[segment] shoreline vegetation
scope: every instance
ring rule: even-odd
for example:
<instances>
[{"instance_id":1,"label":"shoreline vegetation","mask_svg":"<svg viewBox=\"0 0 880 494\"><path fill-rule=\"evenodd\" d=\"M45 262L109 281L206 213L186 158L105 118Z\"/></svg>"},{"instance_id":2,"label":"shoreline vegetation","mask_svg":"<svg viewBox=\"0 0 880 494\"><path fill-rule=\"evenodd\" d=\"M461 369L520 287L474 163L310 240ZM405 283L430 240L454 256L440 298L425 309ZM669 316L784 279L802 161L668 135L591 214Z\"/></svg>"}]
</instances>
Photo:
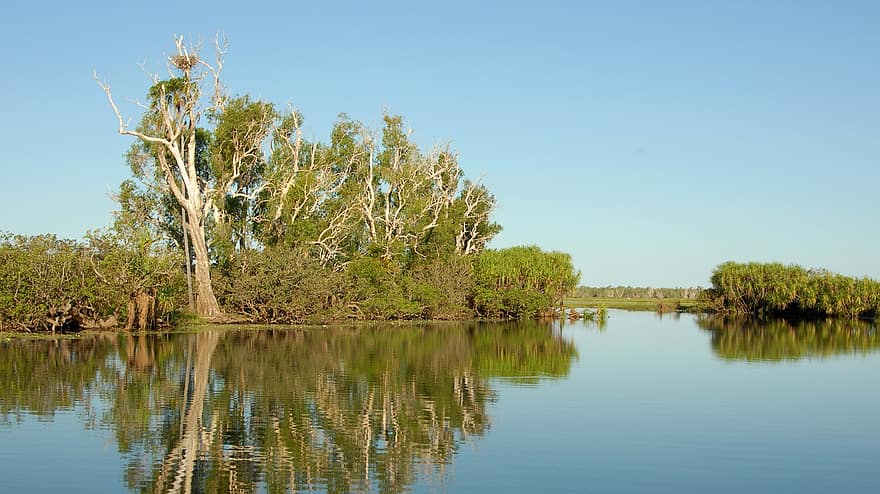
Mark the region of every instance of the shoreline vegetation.
<instances>
[{"instance_id":1,"label":"shoreline vegetation","mask_svg":"<svg viewBox=\"0 0 880 494\"><path fill-rule=\"evenodd\" d=\"M513 319L530 318L550 312L579 279L567 254L543 251L534 246L485 251L480 254L432 263L437 271L427 276L406 271L393 276L379 259L364 257L337 272L314 264L303 266L303 259L286 255L284 250L270 248L249 254L249 270L220 271L215 283L225 316L205 319L187 311L183 266L175 265L173 252L160 256L128 249L95 233L85 242L58 239L50 235L33 236L0 235L0 333L27 332L67 332L87 330L153 330L198 322L317 325L360 321ZM148 310L140 310L138 297L148 286L154 300Z\"/></svg>"},{"instance_id":2,"label":"shoreline vegetation","mask_svg":"<svg viewBox=\"0 0 880 494\"><path fill-rule=\"evenodd\" d=\"M822 269L808 269L800 266L777 263L748 263L724 262L712 272L710 288L590 287L579 287L566 298L564 304L566 308L609 308L631 310L647 310L659 312L693 312L740 318L782 318L794 321L818 320L830 318L853 319L876 319L880 311L880 282L866 277L860 278L848 277Z\"/></svg>"},{"instance_id":3,"label":"shoreline vegetation","mask_svg":"<svg viewBox=\"0 0 880 494\"><path fill-rule=\"evenodd\" d=\"M728 315L814 319L833 317L856 319L863 318L876 318L880 310L880 282L866 277L862 278L847 277L821 269L807 269L800 266L777 263L746 263L726 262L717 267L711 277L712 287L701 293L700 299L705 311Z\"/></svg>"},{"instance_id":4,"label":"shoreline vegetation","mask_svg":"<svg viewBox=\"0 0 880 494\"><path fill-rule=\"evenodd\" d=\"M134 140L124 159L132 174L113 195L119 206L108 229L88 232L83 240L64 240L51 235L26 236L0 232L0 331L153 330L192 321L273 324L306 324L372 320L440 320L604 317L605 308L659 311L705 311L762 316L875 317L880 309L880 282L849 278L827 272L777 264L723 264L714 271L711 288L577 287L580 279L569 254L544 251L533 245L490 250L486 248L502 227L491 219L497 201L485 186L466 177L450 144L421 150L402 116L385 114L377 131L341 113L326 140L305 138L302 114L292 107L283 109L245 94L230 95L220 81L226 45L217 41L215 62L210 62L178 36L175 54L167 59L167 79L151 76L137 119L124 118L108 83L95 77L118 123L118 133Z\"/></svg>"},{"instance_id":5,"label":"shoreline vegetation","mask_svg":"<svg viewBox=\"0 0 880 494\"><path fill-rule=\"evenodd\" d=\"M108 230L89 232L83 241L61 240L51 235L27 236L0 234L0 331L68 331L86 329L150 330L194 317L204 321L282 324L358 320L509 318L530 318L558 305L579 280L569 255L525 246L491 251L485 246L502 228L491 220L496 200L484 185L465 177L456 152L449 144L421 150L402 116L385 114L377 131L341 113L326 140L306 138L303 131L304 116L293 107L281 108L243 93L230 94L221 81L226 44L218 39L216 53L206 59L177 36L175 56L167 57L166 78L151 76L136 117L128 118L117 104L108 82L94 78L105 94L119 134L134 140L124 158L132 174L113 195L119 206Z\"/></svg>"},{"instance_id":6,"label":"shoreline vegetation","mask_svg":"<svg viewBox=\"0 0 880 494\"><path fill-rule=\"evenodd\" d=\"M247 269L220 271L216 281L226 323L320 325L370 321L418 320L489 320L549 317L604 320L607 309L708 313L722 316L818 320L827 318L876 319L880 302L880 285L875 280L850 278L824 271L774 263L723 263L713 272L711 288L575 287L578 277L567 254L541 251L538 247L517 247L444 260L456 268L440 271L429 281L402 273L393 278L379 258L363 257L340 271L322 269L319 264L304 265L302 258L291 258L284 250L271 248L248 252ZM27 236L0 234L0 335L168 328L215 320L199 317L186 311L184 271L170 246L163 251L138 250L136 242L115 232L91 232L84 242L58 239L51 235ZM137 296L147 286L155 298L149 312L138 310ZM153 318L145 328L136 317Z\"/></svg>"}]
</instances>

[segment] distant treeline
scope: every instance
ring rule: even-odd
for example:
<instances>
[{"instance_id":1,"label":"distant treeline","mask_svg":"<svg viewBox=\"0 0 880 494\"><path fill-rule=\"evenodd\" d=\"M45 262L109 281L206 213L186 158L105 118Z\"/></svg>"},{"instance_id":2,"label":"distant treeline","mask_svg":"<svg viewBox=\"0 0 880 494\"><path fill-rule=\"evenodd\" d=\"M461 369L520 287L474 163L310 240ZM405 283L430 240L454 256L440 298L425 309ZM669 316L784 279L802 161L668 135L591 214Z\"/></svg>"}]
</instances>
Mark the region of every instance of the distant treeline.
<instances>
[{"instance_id":1,"label":"distant treeline","mask_svg":"<svg viewBox=\"0 0 880 494\"><path fill-rule=\"evenodd\" d=\"M702 290L702 288L698 287L655 288L651 287L615 286L595 287L579 286L573 292L571 296L579 298L648 298L667 299L671 298L680 299L693 299L697 298Z\"/></svg>"},{"instance_id":2,"label":"distant treeline","mask_svg":"<svg viewBox=\"0 0 880 494\"><path fill-rule=\"evenodd\" d=\"M776 315L806 317L840 316L853 318L864 317L875 317L880 311L880 282L869 278L851 278L820 269L808 269L795 265L785 265L778 263L742 263L728 262L718 266L711 277L712 287L704 292L703 299L708 310L721 313L759 315Z\"/></svg>"}]
</instances>

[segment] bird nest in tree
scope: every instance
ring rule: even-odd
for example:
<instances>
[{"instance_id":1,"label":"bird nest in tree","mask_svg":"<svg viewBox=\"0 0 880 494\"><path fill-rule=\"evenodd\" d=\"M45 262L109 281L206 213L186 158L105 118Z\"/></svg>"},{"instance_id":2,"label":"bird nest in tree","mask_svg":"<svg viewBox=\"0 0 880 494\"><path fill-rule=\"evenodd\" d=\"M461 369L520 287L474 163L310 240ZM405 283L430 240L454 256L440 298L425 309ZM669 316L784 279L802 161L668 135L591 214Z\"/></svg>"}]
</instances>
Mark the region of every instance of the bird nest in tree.
<instances>
[{"instance_id":1,"label":"bird nest in tree","mask_svg":"<svg viewBox=\"0 0 880 494\"><path fill-rule=\"evenodd\" d=\"M197 55L193 54L187 55L179 55L171 57L170 58L171 63L176 67L181 70L188 70L195 66L199 61Z\"/></svg>"}]
</instances>

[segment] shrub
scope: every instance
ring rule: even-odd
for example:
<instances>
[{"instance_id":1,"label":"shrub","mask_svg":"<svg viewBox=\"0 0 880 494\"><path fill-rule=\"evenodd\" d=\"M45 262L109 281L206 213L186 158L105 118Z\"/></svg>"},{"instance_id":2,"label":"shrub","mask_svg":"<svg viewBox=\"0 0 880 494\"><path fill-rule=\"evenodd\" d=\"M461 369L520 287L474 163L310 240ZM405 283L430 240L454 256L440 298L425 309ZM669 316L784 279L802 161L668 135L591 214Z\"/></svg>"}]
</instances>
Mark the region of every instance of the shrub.
<instances>
[{"instance_id":1,"label":"shrub","mask_svg":"<svg viewBox=\"0 0 880 494\"><path fill-rule=\"evenodd\" d=\"M472 316L473 312L470 307L470 300L473 296L475 286L473 264L473 258L455 255L450 257L435 259L413 266L406 288L409 298L420 304L422 316L427 319L458 319Z\"/></svg>"},{"instance_id":2,"label":"shrub","mask_svg":"<svg viewBox=\"0 0 880 494\"><path fill-rule=\"evenodd\" d=\"M707 306L718 312L739 314L770 315L774 314L808 316L844 316L853 318L875 316L880 310L880 282L868 278L856 279L822 270L808 270L796 265L784 265L777 263L741 263L727 262L717 267L711 276L712 287L703 294Z\"/></svg>"},{"instance_id":3,"label":"shrub","mask_svg":"<svg viewBox=\"0 0 880 494\"><path fill-rule=\"evenodd\" d=\"M572 266L570 255L558 252L545 252L535 246L483 251L475 260L475 269L476 287L474 292L473 305L477 314L484 317L518 318L533 317L561 302L562 298L577 285L580 275Z\"/></svg>"},{"instance_id":4,"label":"shrub","mask_svg":"<svg viewBox=\"0 0 880 494\"><path fill-rule=\"evenodd\" d=\"M303 250L290 247L276 246L259 251L251 250L240 252L231 259L229 267L214 280L218 300L225 310L245 315L254 322L269 323L302 323L318 318L339 304L344 293L341 275L322 265Z\"/></svg>"},{"instance_id":5,"label":"shrub","mask_svg":"<svg viewBox=\"0 0 880 494\"><path fill-rule=\"evenodd\" d=\"M183 284L180 267L180 258L144 239L132 238L124 241L117 234L109 233L90 233L88 243L59 239L52 235L27 236L4 234L0 237L0 329L19 330L40 330L77 329L83 326L106 324L124 321L130 296L144 289L156 290L158 299L157 316L165 319L179 307Z\"/></svg>"}]
</instances>

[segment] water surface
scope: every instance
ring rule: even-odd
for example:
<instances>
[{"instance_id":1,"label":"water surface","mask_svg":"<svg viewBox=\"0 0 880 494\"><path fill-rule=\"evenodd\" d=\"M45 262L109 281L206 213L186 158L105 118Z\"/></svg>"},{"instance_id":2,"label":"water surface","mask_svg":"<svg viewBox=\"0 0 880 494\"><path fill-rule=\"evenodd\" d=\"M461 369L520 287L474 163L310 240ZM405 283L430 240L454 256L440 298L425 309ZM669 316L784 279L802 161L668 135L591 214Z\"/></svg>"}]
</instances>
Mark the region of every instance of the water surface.
<instances>
[{"instance_id":1,"label":"water surface","mask_svg":"<svg viewBox=\"0 0 880 494\"><path fill-rule=\"evenodd\" d=\"M659 317L652 313L613 311L607 323L481 323L293 329L218 328L192 333L153 335L109 334L74 340L1 342L0 353L0 492L295 492L311 490L334 492L743 492L880 492L880 334L873 325L851 321L797 324L733 321L687 315Z\"/></svg>"}]
</instances>

